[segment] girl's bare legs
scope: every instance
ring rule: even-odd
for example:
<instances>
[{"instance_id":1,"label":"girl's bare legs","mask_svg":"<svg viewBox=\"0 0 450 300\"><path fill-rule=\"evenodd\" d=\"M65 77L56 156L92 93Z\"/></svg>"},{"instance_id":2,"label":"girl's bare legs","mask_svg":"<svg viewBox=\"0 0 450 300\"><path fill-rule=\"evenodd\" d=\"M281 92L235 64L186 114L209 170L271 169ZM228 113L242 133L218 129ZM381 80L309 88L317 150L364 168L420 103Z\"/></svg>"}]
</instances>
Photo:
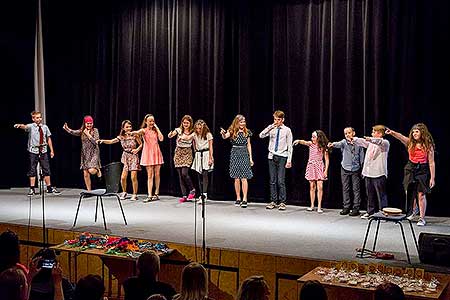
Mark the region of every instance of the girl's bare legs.
<instances>
[{"instance_id":1,"label":"girl's bare legs","mask_svg":"<svg viewBox=\"0 0 450 300\"><path fill-rule=\"evenodd\" d=\"M241 200L240 189L240 180L239 178L235 178L234 182L234 186L236 195L236 201L240 201Z\"/></svg>"},{"instance_id":2,"label":"girl's bare legs","mask_svg":"<svg viewBox=\"0 0 450 300\"><path fill-rule=\"evenodd\" d=\"M310 198L311 206L309 206L313 209L314 208L315 200L316 183L316 181L310 181Z\"/></svg>"},{"instance_id":3,"label":"girl's bare legs","mask_svg":"<svg viewBox=\"0 0 450 300\"><path fill-rule=\"evenodd\" d=\"M247 202L248 183L247 179L246 178L242 178L241 180L242 184L243 200L245 202Z\"/></svg>"},{"instance_id":4,"label":"girl's bare legs","mask_svg":"<svg viewBox=\"0 0 450 300\"><path fill-rule=\"evenodd\" d=\"M322 198L323 192L323 181L319 180L318 182L317 180L317 190L318 206L318 211L322 210L321 209Z\"/></svg>"},{"instance_id":5,"label":"girl's bare legs","mask_svg":"<svg viewBox=\"0 0 450 300\"><path fill-rule=\"evenodd\" d=\"M121 184L122 190L125 194L127 191L127 181L128 171L124 169L122 170L121 179Z\"/></svg>"},{"instance_id":6,"label":"girl's bare legs","mask_svg":"<svg viewBox=\"0 0 450 300\"><path fill-rule=\"evenodd\" d=\"M151 197L152 195L153 186L154 170L154 166L146 166L147 173L148 177L147 183L148 191L148 197Z\"/></svg>"},{"instance_id":7,"label":"girl's bare legs","mask_svg":"<svg viewBox=\"0 0 450 300\"><path fill-rule=\"evenodd\" d=\"M161 165L156 165L155 167L154 165L154 169L155 187L155 195L159 195L160 181L160 171Z\"/></svg>"},{"instance_id":8,"label":"girl's bare legs","mask_svg":"<svg viewBox=\"0 0 450 300\"><path fill-rule=\"evenodd\" d=\"M91 177L90 179L91 174L90 174L89 170L83 170L83 176L86 188L89 191L91 191Z\"/></svg>"},{"instance_id":9,"label":"girl's bare legs","mask_svg":"<svg viewBox=\"0 0 450 300\"><path fill-rule=\"evenodd\" d=\"M426 208L427 206L426 196L423 192L419 192L418 195L418 201L419 205L420 217L421 219L425 219Z\"/></svg>"},{"instance_id":10,"label":"girl's bare legs","mask_svg":"<svg viewBox=\"0 0 450 300\"><path fill-rule=\"evenodd\" d=\"M131 178L133 191L133 195L137 195L138 189L138 188L137 171L131 171Z\"/></svg>"}]
</instances>

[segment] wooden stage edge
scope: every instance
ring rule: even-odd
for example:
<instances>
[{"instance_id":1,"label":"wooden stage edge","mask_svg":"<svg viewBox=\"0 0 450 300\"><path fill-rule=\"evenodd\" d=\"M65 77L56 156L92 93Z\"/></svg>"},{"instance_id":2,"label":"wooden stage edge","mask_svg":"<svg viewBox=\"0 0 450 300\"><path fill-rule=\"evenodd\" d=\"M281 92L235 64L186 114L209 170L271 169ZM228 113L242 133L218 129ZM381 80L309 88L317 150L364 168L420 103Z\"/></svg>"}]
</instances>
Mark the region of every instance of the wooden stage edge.
<instances>
[{"instance_id":1,"label":"wooden stage edge","mask_svg":"<svg viewBox=\"0 0 450 300\"><path fill-rule=\"evenodd\" d=\"M292 257L227 249L220 249L207 247L206 262L210 281L209 290L212 298L218 300L232 300L236 296L239 285L244 279L251 275L263 275L271 290L270 300L298 300L299 291L302 285L297 279L319 266L332 266L338 262L330 260L321 260L297 257ZM111 262L107 262L99 256L81 252L75 255L68 251L61 251L58 259L63 269L64 275L73 282L88 274L98 274L104 278L107 296L111 299L123 299L123 293L120 282L122 279L113 271ZM171 284L179 291L181 271L184 266L191 261L202 261L201 245L195 246L168 242L167 244L175 253L163 258L161 266L160 280ZM21 263L27 263L34 254L42 247L42 227L0 223L0 231L11 230L17 233L21 241ZM76 239L82 232L47 228L47 241L50 246L62 244L65 240ZM130 260L122 260L125 265L113 266L119 269L125 274L133 275L135 271L134 262ZM450 299L450 288L446 288L439 299ZM450 274L435 274L441 277L450 281ZM347 299L344 292L339 295L339 299ZM154 243L158 241L148 240Z\"/></svg>"}]
</instances>

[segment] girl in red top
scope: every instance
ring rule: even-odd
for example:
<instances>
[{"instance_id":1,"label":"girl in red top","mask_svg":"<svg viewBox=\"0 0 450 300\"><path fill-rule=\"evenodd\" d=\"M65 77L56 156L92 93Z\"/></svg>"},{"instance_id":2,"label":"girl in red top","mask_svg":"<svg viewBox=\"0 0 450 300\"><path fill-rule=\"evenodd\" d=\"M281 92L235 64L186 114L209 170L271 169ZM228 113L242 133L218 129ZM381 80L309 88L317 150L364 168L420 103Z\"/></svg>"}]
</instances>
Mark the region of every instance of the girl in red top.
<instances>
[{"instance_id":1,"label":"girl in red top","mask_svg":"<svg viewBox=\"0 0 450 300\"><path fill-rule=\"evenodd\" d=\"M402 142L407 148L409 159L404 169L404 176L403 185L407 195L408 215L408 219L412 219L416 213L412 206L417 204L415 203L412 205L413 200L417 198L419 206L420 219L417 224L419 226L426 226L425 215L427 203L425 194L430 192L435 184L435 179L434 142L432 137L426 125L422 123L418 123L412 127L408 137L388 128L385 133L391 135Z\"/></svg>"}]
</instances>

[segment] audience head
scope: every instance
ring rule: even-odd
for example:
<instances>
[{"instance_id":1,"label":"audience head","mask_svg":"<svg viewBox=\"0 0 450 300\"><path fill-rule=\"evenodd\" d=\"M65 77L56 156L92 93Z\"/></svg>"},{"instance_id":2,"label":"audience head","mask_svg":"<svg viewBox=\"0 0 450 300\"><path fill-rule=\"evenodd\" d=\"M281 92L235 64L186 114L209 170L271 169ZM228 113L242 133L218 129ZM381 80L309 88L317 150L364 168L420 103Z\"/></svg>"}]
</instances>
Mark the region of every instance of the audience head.
<instances>
[{"instance_id":1,"label":"audience head","mask_svg":"<svg viewBox=\"0 0 450 300\"><path fill-rule=\"evenodd\" d=\"M208 278L206 270L202 265L196 262L193 262L186 266L185 266L182 272L181 285L181 291L177 298L179 300L202 300L206 298L208 294Z\"/></svg>"},{"instance_id":2,"label":"audience head","mask_svg":"<svg viewBox=\"0 0 450 300\"><path fill-rule=\"evenodd\" d=\"M139 257L137 261L137 268L138 276L145 279L149 281L155 281L157 280L157 276L160 270L160 259L156 252L152 251L148 251L143 253L139 256Z\"/></svg>"},{"instance_id":3,"label":"audience head","mask_svg":"<svg viewBox=\"0 0 450 300\"><path fill-rule=\"evenodd\" d=\"M101 277L97 275L90 274L80 279L77 284L74 292L75 296L75 300L99 300L103 299L103 295L105 291L105 287L103 281Z\"/></svg>"},{"instance_id":4,"label":"audience head","mask_svg":"<svg viewBox=\"0 0 450 300\"><path fill-rule=\"evenodd\" d=\"M12 267L0 273L0 294L2 299L15 300L28 300L28 285L26 276L22 269L14 267Z\"/></svg>"},{"instance_id":5,"label":"audience head","mask_svg":"<svg viewBox=\"0 0 450 300\"><path fill-rule=\"evenodd\" d=\"M147 300L166 300L168 299L164 296L160 294L154 294L156 295L152 295L147 298Z\"/></svg>"},{"instance_id":6,"label":"audience head","mask_svg":"<svg viewBox=\"0 0 450 300\"><path fill-rule=\"evenodd\" d=\"M8 230L4 232L0 235L0 272L1 272L9 268L13 267L19 262L20 258L20 254L19 239L17 235L13 232Z\"/></svg>"},{"instance_id":7,"label":"audience head","mask_svg":"<svg viewBox=\"0 0 450 300\"><path fill-rule=\"evenodd\" d=\"M268 285L263 276L250 276L243 281L238 291L237 300L268 300L270 293Z\"/></svg>"},{"instance_id":8,"label":"audience head","mask_svg":"<svg viewBox=\"0 0 450 300\"><path fill-rule=\"evenodd\" d=\"M376 288L375 292L375 296L374 299L377 300L404 300L405 296L402 289L397 285L393 283L388 282L386 283L381 284Z\"/></svg>"},{"instance_id":9,"label":"audience head","mask_svg":"<svg viewBox=\"0 0 450 300\"><path fill-rule=\"evenodd\" d=\"M315 280L309 280L311 281L306 281L303 285L300 292L300 300L327 300L327 294L324 287L323 286L319 281Z\"/></svg>"}]
</instances>

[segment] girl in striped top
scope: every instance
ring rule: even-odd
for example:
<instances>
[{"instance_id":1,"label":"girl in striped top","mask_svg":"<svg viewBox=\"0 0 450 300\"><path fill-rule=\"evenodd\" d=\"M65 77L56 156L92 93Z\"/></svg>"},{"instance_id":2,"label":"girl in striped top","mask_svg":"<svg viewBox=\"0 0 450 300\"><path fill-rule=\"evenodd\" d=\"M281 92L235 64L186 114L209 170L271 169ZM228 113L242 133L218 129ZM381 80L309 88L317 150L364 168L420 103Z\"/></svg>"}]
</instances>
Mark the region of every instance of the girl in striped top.
<instances>
[{"instance_id":1,"label":"girl in striped top","mask_svg":"<svg viewBox=\"0 0 450 300\"><path fill-rule=\"evenodd\" d=\"M294 146L299 144L304 145L309 147L309 155L305 177L310 182L310 200L311 204L307 211L313 211L315 204L315 195L317 190L318 207L317 212L322 213L323 211L321 207L323 192L323 181L327 179L327 175L329 163L329 154L327 146L328 140L324 132L320 130L317 130L312 133L311 141L302 140L298 139L293 142Z\"/></svg>"}]
</instances>

